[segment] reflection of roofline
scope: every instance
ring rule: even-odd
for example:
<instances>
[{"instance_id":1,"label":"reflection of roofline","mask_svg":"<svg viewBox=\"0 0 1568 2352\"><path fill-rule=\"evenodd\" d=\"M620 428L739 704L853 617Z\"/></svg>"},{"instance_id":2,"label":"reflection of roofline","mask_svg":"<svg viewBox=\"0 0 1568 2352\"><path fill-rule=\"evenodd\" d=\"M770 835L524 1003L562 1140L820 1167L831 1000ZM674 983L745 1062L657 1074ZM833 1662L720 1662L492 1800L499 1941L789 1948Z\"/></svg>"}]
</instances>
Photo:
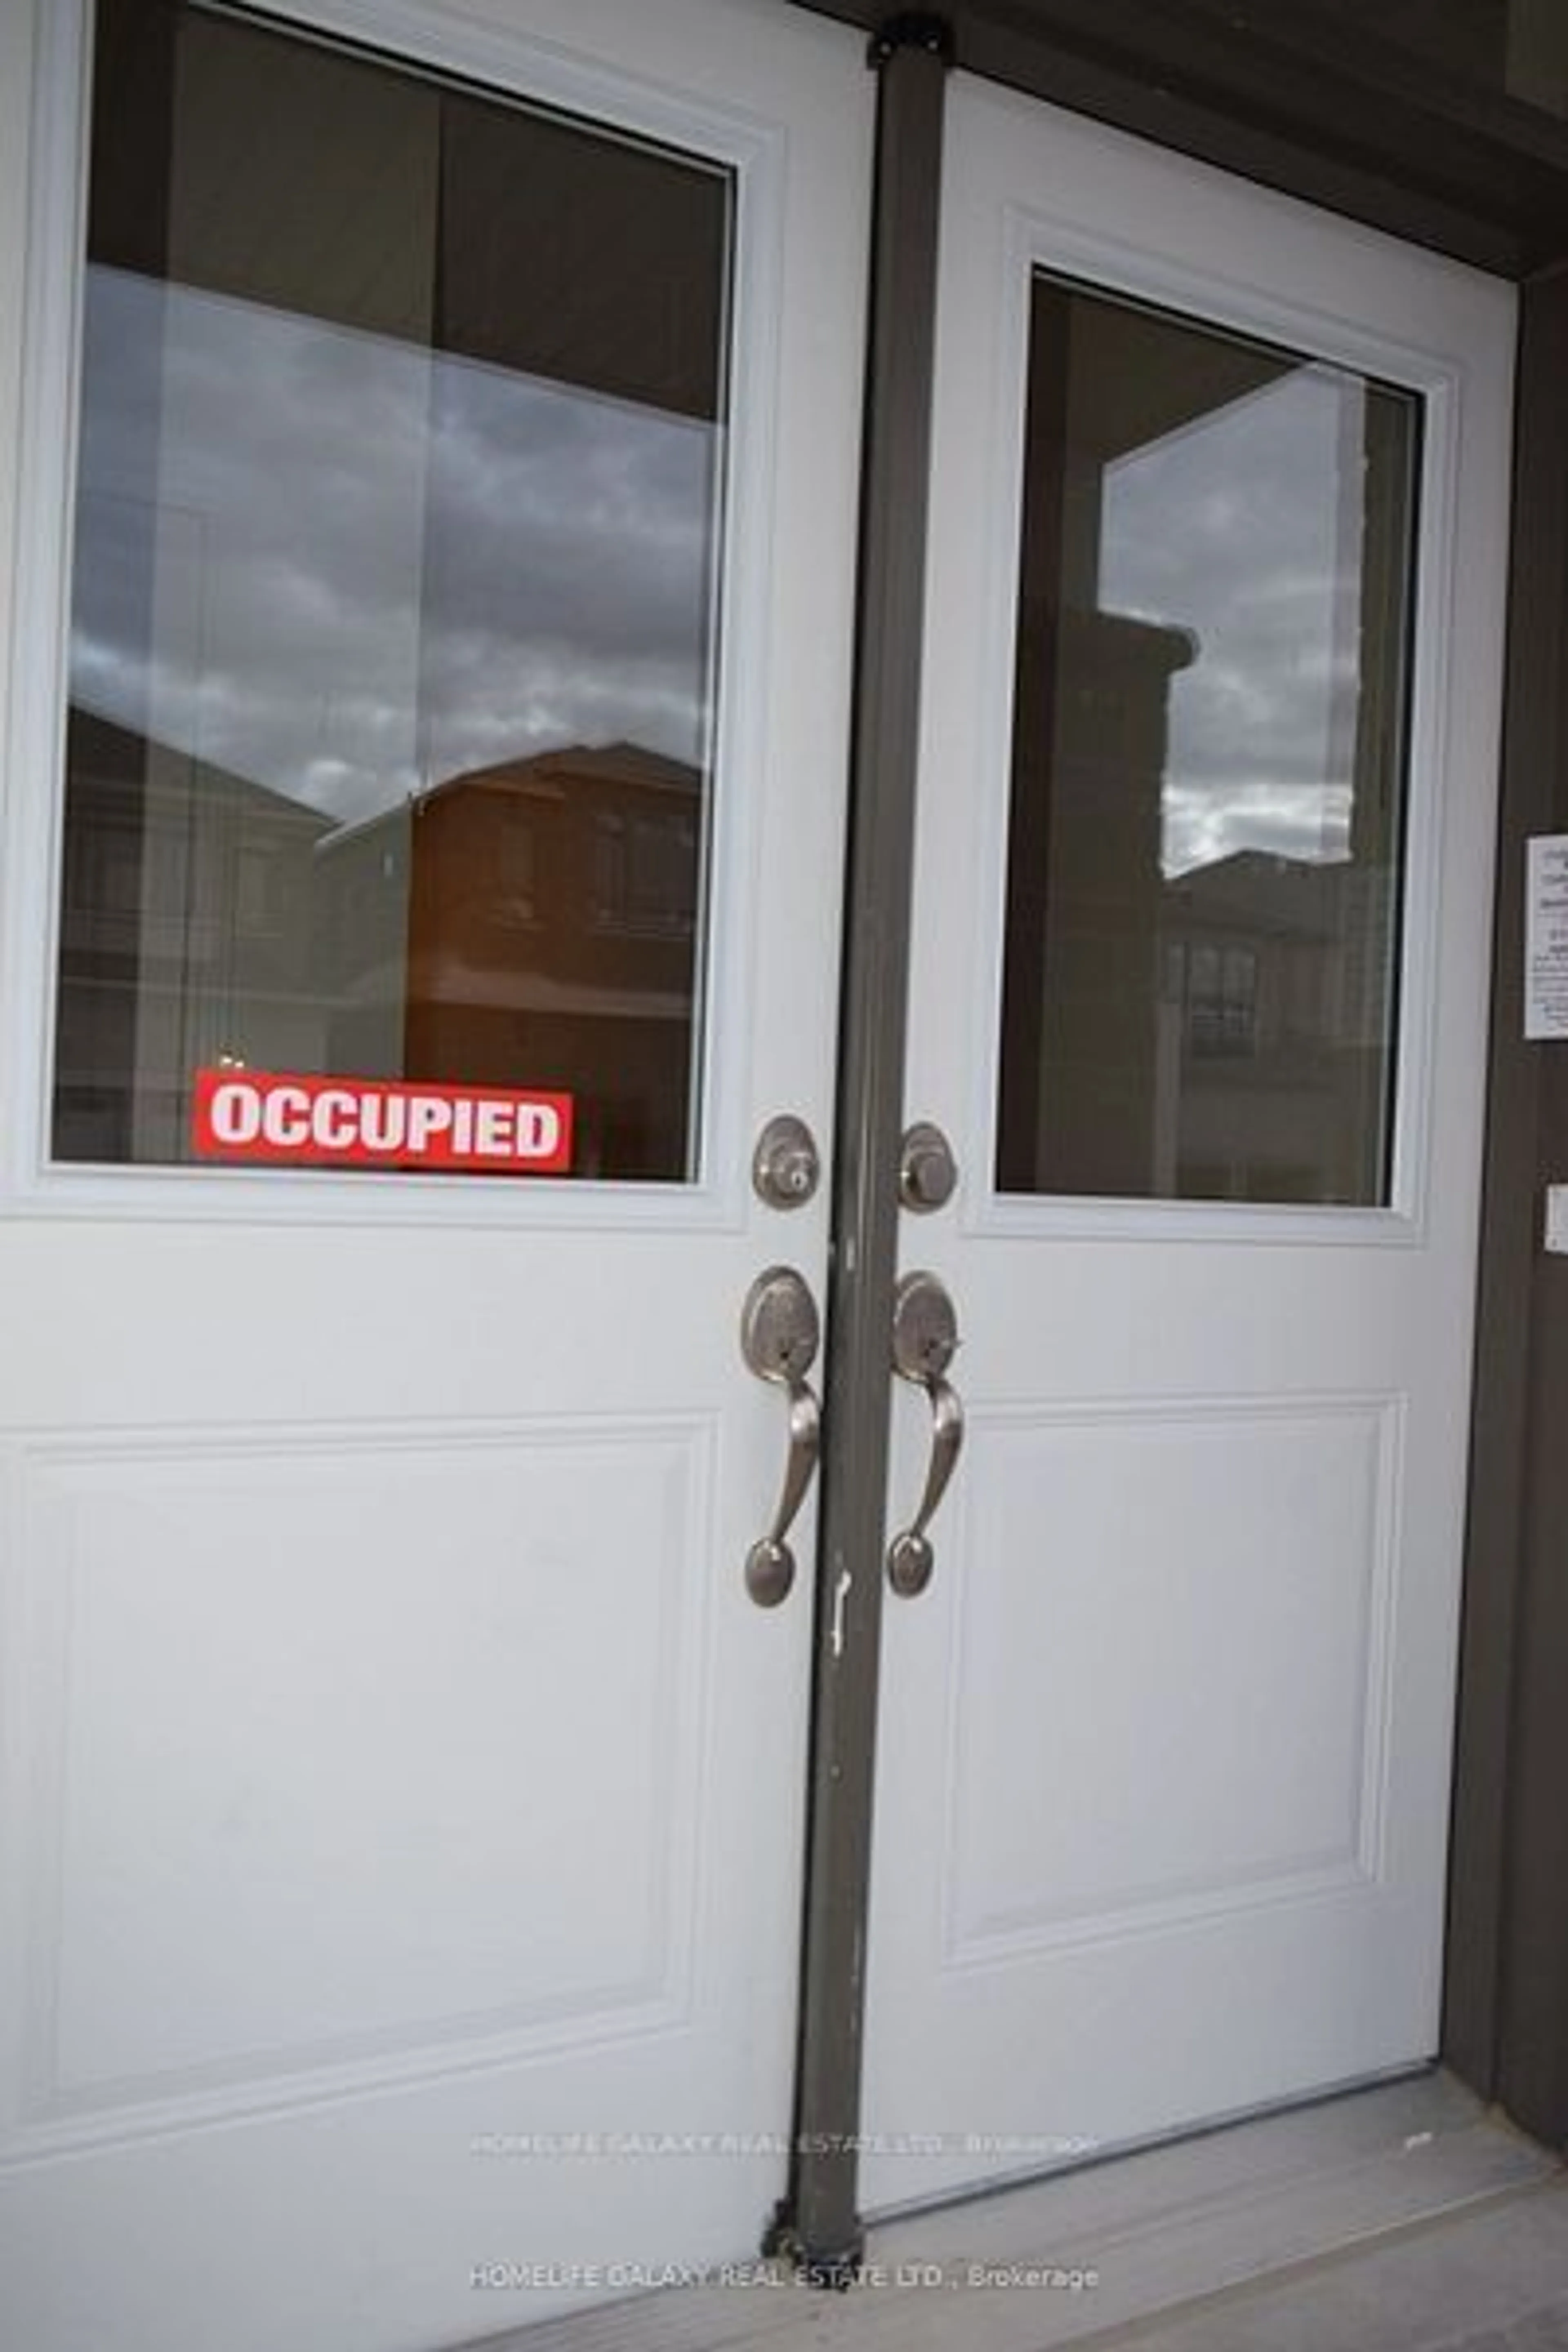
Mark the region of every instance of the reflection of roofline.
<instances>
[{"instance_id":1,"label":"reflection of roofline","mask_svg":"<svg viewBox=\"0 0 1568 2352\"><path fill-rule=\"evenodd\" d=\"M124 747L139 772L123 775L84 763L72 770L85 782L102 785L123 783L144 788L152 763L164 761L190 771L209 784L267 805L280 816L316 825L324 834L333 825L331 816L318 807L167 740L127 728L73 695L70 709L72 721Z\"/></svg>"},{"instance_id":2,"label":"reflection of roofline","mask_svg":"<svg viewBox=\"0 0 1568 2352\"><path fill-rule=\"evenodd\" d=\"M388 808L331 827L313 844L313 855L318 857L332 853L349 842L371 834L393 821L403 819L414 805L414 796L408 794Z\"/></svg>"},{"instance_id":3,"label":"reflection of roofline","mask_svg":"<svg viewBox=\"0 0 1568 2352\"><path fill-rule=\"evenodd\" d=\"M561 803L574 781L596 780L692 801L701 790L702 775L699 769L639 745L623 740L605 746L572 745L461 772L400 800L390 808L336 827L316 843L317 855L328 855L390 823L405 821L460 793L520 797Z\"/></svg>"},{"instance_id":4,"label":"reflection of roofline","mask_svg":"<svg viewBox=\"0 0 1568 2352\"><path fill-rule=\"evenodd\" d=\"M1076 635L1099 636L1117 641L1119 646L1140 646L1151 657L1158 654L1168 671L1175 672L1191 667L1200 656L1203 646L1198 633L1187 625L1112 608L1068 601L1060 607L1061 626Z\"/></svg>"},{"instance_id":5,"label":"reflection of roofline","mask_svg":"<svg viewBox=\"0 0 1568 2352\"><path fill-rule=\"evenodd\" d=\"M1342 941L1345 922L1355 908L1354 885L1372 886L1373 877L1348 856L1332 860L1298 859L1252 846L1232 852L1167 880L1163 890L1162 929L1167 940L1192 934L1226 946L1274 940L1318 942Z\"/></svg>"},{"instance_id":6,"label":"reflection of roofline","mask_svg":"<svg viewBox=\"0 0 1568 2352\"><path fill-rule=\"evenodd\" d=\"M1356 864L1351 851L1331 856L1301 857L1249 845L1183 869L1180 875L1170 877L1170 887L1185 886L1197 875L1212 877L1266 866L1272 879L1288 875L1292 878L1322 876L1340 872Z\"/></svg>"},{"instance_id":7,"label":"reflection of roofline","mask_svg":"<svg viewBox=\"0 0 1568 2352\"><path fill-rule=\"evenodd\" d=\"M587 776L690 797L700 790L702 779L698 769L646 747L622 740L604 746L573 745L465 771L429 787L416 796L415 806L426 805L460 789L504 792L547 790L549 797L561 798L561 781Z\"/></svg>"}]
</instances>

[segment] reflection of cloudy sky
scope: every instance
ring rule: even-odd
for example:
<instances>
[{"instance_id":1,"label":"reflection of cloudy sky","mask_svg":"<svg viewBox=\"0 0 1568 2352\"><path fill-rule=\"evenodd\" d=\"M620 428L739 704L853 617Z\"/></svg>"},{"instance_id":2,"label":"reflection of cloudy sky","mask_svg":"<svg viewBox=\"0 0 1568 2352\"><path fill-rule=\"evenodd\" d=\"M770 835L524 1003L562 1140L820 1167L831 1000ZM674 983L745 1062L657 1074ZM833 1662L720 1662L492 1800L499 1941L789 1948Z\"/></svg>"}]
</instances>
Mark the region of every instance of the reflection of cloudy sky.
<instances>
[{"instance_id":1,"label":"reflection of cloudy sky","mask_svg":"<svg viewBox=\"0 0 1568 2352\"><path fill-rule=\"evenodd\" d=\"M1115 461L1106 469L1100 599L1103 607L1189 629L1199 643L1196 661L1172 681L1170 746L1163 795L1163 870L1173 876L1249 848L1316 863L1348 857L1353 782L1362 524L1363 390L1352 378L1302 368Z\"/></svg>"},{"instance_id":2,"label":"reflection of cloudy sky","mask_svg":"<svg viewBox=\"0 0 1568 2352\"><path fill-rule=\"evenodd\" d=\"M633 740L681 760L702 754L707 596L715 472L712 426L306 319L97 267L89 271L73 662L73 692L90 709L352 822L463 770L577 741Z\"/></svg>"}]
</instances>

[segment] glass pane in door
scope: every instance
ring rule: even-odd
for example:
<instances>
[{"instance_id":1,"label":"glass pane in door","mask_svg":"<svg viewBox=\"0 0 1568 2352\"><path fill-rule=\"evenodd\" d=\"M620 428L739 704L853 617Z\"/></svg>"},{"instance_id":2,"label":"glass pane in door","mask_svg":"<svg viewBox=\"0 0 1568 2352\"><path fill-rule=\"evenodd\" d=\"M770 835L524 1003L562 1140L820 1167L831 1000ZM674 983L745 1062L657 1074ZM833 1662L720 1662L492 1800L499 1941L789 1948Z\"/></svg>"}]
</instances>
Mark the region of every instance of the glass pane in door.
<instances>
[{"instance_id":1,"label":"glass pane in door","mask_svg":"<svg viewBox=\"0 0 1568 2352\"><path fill-rule=\"evenodd\" d=\"M176 1163L193 1157L199 1090L221 1071L555 1094L575 1107L573 1174L681 1181L695 1168L705 861L713 786L715 601L725 427L731 178L703 163L214 11L162 0L102 0L99 14L75 540L53 1144L63 1161Z\"/></svg>"},{"instance_id":2,"label":"glass pane in door","mask_svg":"<svg viewBox=\"0 0 1568 2352\"><path fill-rule=\"evenodd\" d=\"M1019 588L996 1184L1003 1192L1357 1204L1385 1202L1390 1181L1419 401L1414 395L1305 355L1217 331L1039 274L1033 285Z\"/></svg>"}]
</instances>

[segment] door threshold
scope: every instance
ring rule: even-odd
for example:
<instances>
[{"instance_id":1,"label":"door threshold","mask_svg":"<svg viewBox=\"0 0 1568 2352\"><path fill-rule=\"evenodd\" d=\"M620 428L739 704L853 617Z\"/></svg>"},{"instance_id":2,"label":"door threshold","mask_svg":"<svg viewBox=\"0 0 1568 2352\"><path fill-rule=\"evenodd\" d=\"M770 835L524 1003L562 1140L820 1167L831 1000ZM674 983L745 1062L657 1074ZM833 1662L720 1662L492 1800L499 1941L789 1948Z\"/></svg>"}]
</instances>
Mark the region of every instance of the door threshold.
<instances>
[{"instance_id":1,"label":"door threshold","mask_svg":"<svg viewBox=\"0 0 1568 2352\"><path fill-rule=\"evenodd\" d=\"M1205 2140L1234 2135L1244 2126L1277 2121L1321 2108L1339 2109L1377 2088L1433 2080L1440 2073L1436 2062L1428 2061L1346 2081L1282 2099L1242 2107L1119 2142L1109 2143L1044 2166L1035 2163L1012 2171L992 2174L980 2182L890 2204L866 2216L868 2233L959 2207L966 2210L991 2198L1015 2198L1019 2192L1055 2184L1070 2176L1074 2180L1108 2168L1121 2168L1132 2159L1176 2147L1191 2147Z\"/></svg>"},{"instance_id":2,"label":"door threshold","mask_svg":"<svg viewBox=\"0 0 1568 2352\"><path fill-rule=\"evenodd\" d=\"M1276 2310L1281 2347L1299 2340L1304 2300L1349 2298L1351 2320L1328 2321L1310 2340L1356 2342L1359 2352L1423 2347L1459 2352L1467 2327L1484 2333L1559 2298L1568 2336L1568 2175L1556 2157L1526 2138L1447 2074L1436 2071L1203 2132L1118 2158L877 2224L868 2231L866 2282L838 2294L799 2286L783 2264L737 2263L747 2283L713 2278L472 2341L468 2352L910 2352L948 2343L959 2298L965 2338L988 2352L1033 2352L1091 2339L1134 2341L1163 2352L1223 2352L1226 2312L1236 2313L1237 2347L1268 2347Z\"/></svg>"}]
</instances>

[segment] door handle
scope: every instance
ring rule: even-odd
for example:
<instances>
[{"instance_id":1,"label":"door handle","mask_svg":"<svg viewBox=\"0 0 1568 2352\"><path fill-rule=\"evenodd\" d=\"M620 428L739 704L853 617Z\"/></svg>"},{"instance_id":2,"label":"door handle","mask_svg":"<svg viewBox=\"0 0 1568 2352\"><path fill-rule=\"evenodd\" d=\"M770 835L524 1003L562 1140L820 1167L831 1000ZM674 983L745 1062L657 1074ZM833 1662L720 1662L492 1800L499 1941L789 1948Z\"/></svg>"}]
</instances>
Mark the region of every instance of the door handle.
<instances>
[{"instance_id":1,"label":"door handle","mask_svg":"<svg viewBox=\"0 0 1568 2352\"><path fill-rule=\"evenodd\" d=\"M758 1606L775 1607L789 1594L796 1566L786 1537L809 1488L820 1452L820 1405L805 1377L816 1359L821 1337L817 1309L805 1278L794 1268L779 1265L767 1269L752 1284L742 1315L742 1351L747 1366L758 1378L784 1388L788 1396L788 1439L784 1481L769 1530L749 1549L744 1570L747 1590Z\"/></svg>"},{"instance_id":2,"label":"door handle","mask_svg":"<svg viewBox=\"0 0 1568 2352\"><path fill-rule=\"evenodd\" d=\"M892 1332L892 1362L898 1376L925 1390L931 1407L931 1441L924 1487L913 1519L889 1542L886 1569L892 1590L902 1597L915 1597L924 1591L933 1571L934 1557L927 1528L946 1490L961 1452L965 1430L962 1401L945 1376L959 1343L955 1309L947 1290L936 1275L919 1271L905 1274L896 1288Z\"/></svg>"}]
</instances>

